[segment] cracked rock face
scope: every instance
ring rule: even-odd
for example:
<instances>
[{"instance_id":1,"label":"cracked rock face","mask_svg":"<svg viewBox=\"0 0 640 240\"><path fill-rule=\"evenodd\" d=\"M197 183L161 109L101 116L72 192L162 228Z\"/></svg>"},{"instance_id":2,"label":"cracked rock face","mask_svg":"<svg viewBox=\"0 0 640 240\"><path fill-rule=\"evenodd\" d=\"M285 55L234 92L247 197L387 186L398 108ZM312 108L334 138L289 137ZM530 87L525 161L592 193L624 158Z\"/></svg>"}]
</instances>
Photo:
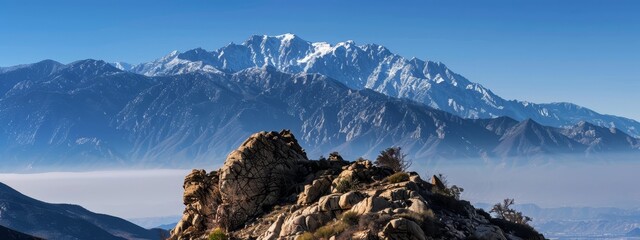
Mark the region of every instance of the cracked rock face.
<instances>
[{"instance_id":1,"label":"cracked rock face","mask_svg":"<svg viewBox=\"0 0 640 240\"><path fill-rule=\"evenodd\" d=\"M218 177L217 172L212 172L208 174L203 170L193 170L190 174L186 176L183 187L185 191L183 195L183 201L185 208L182 219L178 223L171 232L171 236L181 236L177 239L189 239L197 237L203 234L207 229L211 229L215 226L213 221L208 221L215 218L216 206L221 203L218 185Z\"/></svg>"},{"instance_id":2,"label":"cracked rock face","mask_svg":"<svg viewBox=\"0 0 640 240\"><path fill-rule=\"evenodd\" d=\"M219 219L226 219L226 221L220 221L224 228L233 229L240 227L251 217L263 213L264 208L274 204L285 195L292 193L294 184L299 174L298 161L308 161L305 153L290 132L284 131L280 133L272 132L262 132L254 134L237 149L230 153L220 171L220 181L219 186L223 204L218 207L226 210L218 212L229 216L220 216Z\"/></svg>"},{"instance_id":3,"label":"cracked rock face","mask_svg":"<svg viewBox=\"0 0 640 240\"><path fill-rule=\"evenodd\" d=\"M231 230L244 226L245 222L255 216L262 214L265 209L273 205L284 196L294 192L295 183L301 174L300 172L299 163L308 161L306 154L289 131L284 130L280 132L260 132L252 135L237 149L230 153L221 169L208 174L203 170L193 170L185 179L183 200L186 207L181 220L171 232L173 239L191 239L196 238L206 233L206 231L217 227Z\"/></svg>"}]
</instances>

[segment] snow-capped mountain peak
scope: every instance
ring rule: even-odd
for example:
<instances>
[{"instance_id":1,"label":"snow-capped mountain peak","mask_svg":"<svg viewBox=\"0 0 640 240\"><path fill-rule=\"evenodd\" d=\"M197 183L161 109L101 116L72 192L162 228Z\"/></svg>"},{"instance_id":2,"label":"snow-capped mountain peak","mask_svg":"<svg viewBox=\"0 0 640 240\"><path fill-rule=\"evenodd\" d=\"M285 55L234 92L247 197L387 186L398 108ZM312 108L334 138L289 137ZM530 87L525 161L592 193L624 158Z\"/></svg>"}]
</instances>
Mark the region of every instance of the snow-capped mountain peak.
<instances>
[{"instance_id":1,"label":"snow-capped mountain peak","mask_svg":"<svg viewBox=\"0 0 640 240\"><path fill-rule=\"evenodd\" d=\"M309 73L320 74L338 80L353 89L370 89L393 97L406 98L467 118L492 118L500 116L508 116L517 120L531 118L541 124L558 127L568 127L582 120L601 126L618 128L633 136L640 136L640 123L630 119L601 114L573 104L538 104L513 100L505 100L480 84L472 82L451 70L443 63L415 58L408 59L394 53L385 47L377 44L358 45L353 41L346 41L333 44L322 42L309 42L296 35L288 33L276 36L258 35L252 36L241 44L230 44L217 50L209 52L203 49L194 49L181 54L174 52L160 59L134 67L131 71L149 76L173 75L191 72L237 72L247 68L271 66L279 71L289 73Z\"/></svg>"},{"instance_id":2,"label":"snow-capped mountain peak","mask_svg":"<svg viewBox=\"0 0 640 240\"><path fill-rule=\"evenodd\" d=\"M111 62L109 64L115 67L120 70L125 71L131 71L135 66L135 65L124 62Z\"/></svg>"}]
</instances>

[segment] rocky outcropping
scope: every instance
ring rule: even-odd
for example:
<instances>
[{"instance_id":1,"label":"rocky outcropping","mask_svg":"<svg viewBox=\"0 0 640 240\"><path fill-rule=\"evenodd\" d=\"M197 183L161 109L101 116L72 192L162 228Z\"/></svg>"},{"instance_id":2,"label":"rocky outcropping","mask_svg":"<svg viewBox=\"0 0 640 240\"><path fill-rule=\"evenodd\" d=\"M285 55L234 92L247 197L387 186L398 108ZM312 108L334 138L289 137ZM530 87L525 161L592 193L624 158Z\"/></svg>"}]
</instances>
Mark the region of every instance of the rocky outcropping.
<instances>
[{"instance_id":1,"label":"rocky outcropping","mask_svg":"<svg viewBox=\"0 0 640 240\"><path fill-rule=\"evenodd\" d=\"M280 133L272 132L262 132L253 135L236 150L230 153L219 173L220 178L219 185L222 202L218 207L218 223L225 229L235 229L241 226L252 217L262 214L265 209L274 205L283 197L292 194L299 175L298 162L308 161L305 152L299 145L291 133L286 130Z\"/></svg>"},{"instance_id":2,"label":"rocky outcropping","mask_svg":"<svg viewBox=\"0 0 640 240\"><path fill-rule=\"evenodd\" d=\"M171 232L174 236L179 234L182 239L195 239L203 234L206 230L216 227L215 221L211 221L216 218L217 206L222 203L218 186L218 174L216 171L207 174L205 170L193 170L190 174L186 176L183 187L185 191L183 195L183 202L186 206L182 218Z\"/></svg>"},{"instance_id":3,"label":"rocky outcropping","mask_svg":"<svg viewBox=\"0 0 640 240\"><path fill-rule=\"evenodd\" d=\"M186 206L182 219L171 232L171 239L205 239L211 231L224 232L230 239L258 239L262 240L291 239L405 239L409 240L440 239L544 239L542 235L526 225L519 225L493 218L483 210L476 210L468 201L460 201L440 190L447 187L435 176L432 183L422 180L417 173L395 173L390 169L379 167L364 159L353 162L344 161L339 155L332 153L329 160L324 159L316 161L308 160L304 151L289 131L256 133L228 156L222 169L207 174L204 170L195 170L185 178L184 202Z\"/></svg>"}]
</instances>

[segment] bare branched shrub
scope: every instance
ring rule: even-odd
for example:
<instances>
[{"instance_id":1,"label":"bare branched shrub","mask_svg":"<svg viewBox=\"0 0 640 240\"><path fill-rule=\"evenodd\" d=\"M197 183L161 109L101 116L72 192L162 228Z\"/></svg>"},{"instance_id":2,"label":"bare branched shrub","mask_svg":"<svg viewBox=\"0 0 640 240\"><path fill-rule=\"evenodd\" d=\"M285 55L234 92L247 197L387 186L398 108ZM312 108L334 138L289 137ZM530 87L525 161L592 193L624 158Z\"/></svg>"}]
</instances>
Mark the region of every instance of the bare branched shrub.
<instances>
[{"instance_id":1,"label":"bare branched shrub","mask_svg":"<svg viewBox=\"0 0 640 240\"><path fill-rule=\"evenodd\" d=\"M412 161L406 158L406 154L403 154L401 147L392 147L380 152L380 154L374 162L377 166L389 168L396 172L403 172L407 170L411 165Z\"/></svg>"},{"instance_id":2,"label":"bare branched shrub","mask_svg":"<svg viewBox=\"0 0 640 240\"><path fill-rule=\"evenodd\" d=\"M514 199L508 199L504 199L502 203L498 203L494 205L490 212L496 214L498 218L506 220L514 223L526 225L532 220L531 218L522 214L522 213L511 208L514 203Z\"/></svg>"}]
</instances>

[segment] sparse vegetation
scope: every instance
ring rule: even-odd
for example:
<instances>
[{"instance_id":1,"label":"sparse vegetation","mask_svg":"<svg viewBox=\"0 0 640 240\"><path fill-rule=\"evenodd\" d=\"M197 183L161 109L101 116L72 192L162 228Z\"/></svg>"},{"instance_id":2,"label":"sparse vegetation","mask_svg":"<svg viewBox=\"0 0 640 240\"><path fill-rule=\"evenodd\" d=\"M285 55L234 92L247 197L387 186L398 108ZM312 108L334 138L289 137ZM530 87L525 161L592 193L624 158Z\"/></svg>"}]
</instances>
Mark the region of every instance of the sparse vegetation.
<instances>
[{"instance_id":1,"label":"sparse vegetation","mask_svg":"<svg viewBox=\"0 0 640 240\"><path fill-rule=\"evenodd\" d=\"M328 224L317 229L314 233L314 237L319 238L327 239L333 236L336 236L345 231L349 226L350 225L348 225L342 221L335 221L333 222Z\"/></svg>"},{"instance_id":2,"label":"sparse vegetation","mask_svg":"<svg viewBox=\"0 0 640 240\"><path fill-rule=\"evenodd\" d=\"M298 236L296 239L297 240L315 240L315 238L313 234L309 232L304 232L303 234Z\"/></svg>"},{"instance_id":3,"label":"sparse vegetation","mask_svg":"<svg viewBox=\"0 0 640 240\"><path fill-rule=\"evenodd\" d=\"M508 199L504 199L502 203L498 203L494 205L490 212L496 214L497 218L509 221L518 224L527 225L532 220L529 216L525 216L521 213L511 208L514 203L514 199Z\"/></svg>"},{"instance_id":4,"label":"sparse vegetation","mask_svg":"<svg viewBox=\"0 0 640 240\"><path fill-rule=\"evenodd\" d=\"M427 217L428 216L420 214L413 212L409 212L405 213L402 213L394 215L394 218L404 218L412 221L418 223L416 224L422 225L422 224Z\"/></svg>"},{"instance_id":5,"label":"sparse vegetation","mask_svg":"<svg viewBox=\"0 0 640 240\"><path fill-rule=\"evenodd\" d=\"M355 212L349 211L347 211L342 214L341 219L343 222L351 226L359 224L358 223L359 219L359 215Z\"/></svg>"},{"instance_id":6,"label":"sparse vegetation","mask_svg":"<svg viewBox=\"0 0 640 240\"><path fill-rule=\"evenodd\" d=\"M449 186L449 183L446 176L441 173L440 173L436 175L441 181L444 184L445 188L443 189L438 189L441 194L449 196L455 198L456 200L460 200L460 196L464 190L465 189L456 185Z\"/></svg>"},{"instance_id":7,"label":"sparse vegetation","mask_svg":"<svg viewBox=\"0 0 640 240\"><path fill-rule=\"evenodd\" d=\"M209 235L209 240L227 240L228 238L224 230L220 228L215 228Z\"/></svg>"},{"instance_id":8,"label":"sparse vegetation","mask_svg":"<svg viewBox=\"0 0 640 240\"><path fill-rule=\"evenodd\" d=\"M541 235L534 229L530 226L526 224L519 224L503 219L493 218L489 220L493 224L501 228L504 232L508 232L522 239L544 239L542 235Z\"/></svg>"},{"instance_id":9,"label":"sparse vegetation","mask_svg":"<svg viewBox=\"0 0 640 240\"><path fill-rule=\"evenodd\" d=\"M392 175L388 176L387 179L388 182L394 184L392 183L397 183L407 181L409 180L409 174L408 174L404 172L397 172Z\"/></svg>"},{"instance_id":10,"label":"sparse vegetation","mask_svg":"<svg viewBox=\"0 0 640 240\"><path fill-rule=\"evenodd\" d=\"M386 167L391 169L396 172L403 172L407 170L412 164L411 160L406 159L406 154L403 153L401 147L392 147L380 152L380 154L375 161L374 164L381 167Z\"/></svg>"},{"instance_id":11,"label":"sparse vegetation","mask_svg":"<svg viewBox=\"0 0 640 240\"><path fill-rule=\"evenodd\" d=\"M345 193L356 189L359 182L358 180L353 178L348 178L350 179L344 179L338 182L336 186L336 191L340 193Z\"/></svg>"},{"instance_id":12,"label":"sparse vegetation","mask_svg":"<svg viewBox=\"0 0 640 240\"><path fill-rule=\"evenodd\" d=\"M378 232L382 231L383 227L392 219L390 215L386 214L368 213L360 216L359 221L359 229L362 230L370 230L373 232Z\"/></svg>"}]
</instances>

